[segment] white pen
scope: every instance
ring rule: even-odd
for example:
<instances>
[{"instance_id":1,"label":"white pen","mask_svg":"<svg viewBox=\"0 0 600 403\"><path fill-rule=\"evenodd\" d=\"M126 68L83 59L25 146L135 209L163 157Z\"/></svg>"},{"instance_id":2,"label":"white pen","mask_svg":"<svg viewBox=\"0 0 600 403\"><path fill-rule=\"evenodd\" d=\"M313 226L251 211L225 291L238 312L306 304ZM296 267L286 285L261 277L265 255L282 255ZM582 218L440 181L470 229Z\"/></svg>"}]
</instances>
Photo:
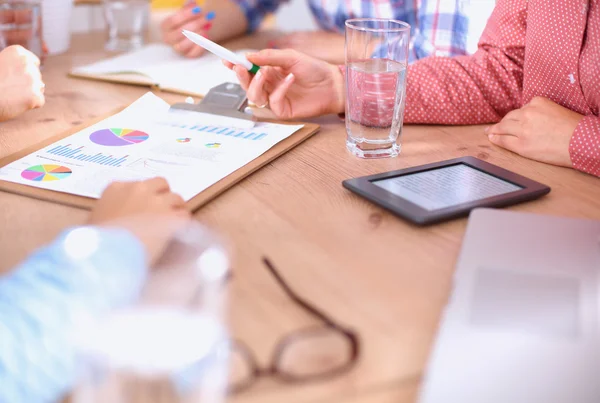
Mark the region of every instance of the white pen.
<instances>
[{"instance_id":1,"label":"white pen","mask_svg":"<svg viewBox=\"0 0 600 403\"><path fill-rule=\"evenodd\" d=\"M182 32L188 39L221 58L226 60L235 65L241 65L251 73L256 74L260 67L250 62L244 57L240 56L202 36L187 30L183 30Z\"/></svg>"}]
</instances>

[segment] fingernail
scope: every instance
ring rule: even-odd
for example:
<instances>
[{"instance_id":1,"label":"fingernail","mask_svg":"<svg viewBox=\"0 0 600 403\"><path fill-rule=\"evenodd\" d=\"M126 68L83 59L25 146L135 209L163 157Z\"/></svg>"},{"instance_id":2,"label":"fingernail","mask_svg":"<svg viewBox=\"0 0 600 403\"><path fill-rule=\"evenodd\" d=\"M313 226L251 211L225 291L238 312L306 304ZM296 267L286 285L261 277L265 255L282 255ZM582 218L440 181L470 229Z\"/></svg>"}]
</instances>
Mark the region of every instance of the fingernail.
<instances>
[{"instance_id":1,"label":"fingernail","mask_svg":"<svg viewBox=\"0 0 600 403\"><path fill-rule=\"evenodd\" d=\"M489 132L490 128L490 126L488 126L484 128L484 132L487 133Z\"/></svg>"},{"instance_id":2,"label":"fingernail","mask_svg":"<svg viewBox=\"0 0 600 403\"><path fill-rule=\"evenodd\" d=\"M294 78L294 74L292 73L291 73L287 75L285 79L287 81L289 81L293 79Z\"/></svg>"},{"instance_id":3,"label":"fingernail","mask_svg":"<svg viewBox=\"0 0 600 403\"><path fill-rule=\"evenodd\" d=\"M255 74L255 78L257 79L260 79L262 77L262 73L261 70L257 70L259 71Z\"/></svg>"},{"instance_id":4,"label":"fingernail","mask_svg":"<svg viewBox=\"0 0 600 403\"><path fill-rule=\"evenodd\" d=\"M209 21L214 19L216 15L217 14L213 11L209 12L206 16L206 19Z\"/></svg>"},{"instance_id":5,"label":"fingernail","mask_svg":"<svg viewBox=\"0 0 600 403\"><path fill-rule=\"evenodd\" d=\"M201 7L197 6L192 9L192 14L196 15L202 12L202 11Z\"/></svg>"},{"instance_id":6,"label":"fingernail","mask_svg":"<svg viewBox=\"0 0 600 403\"><path fill-rule=\"evenodd\" d=\"M212 27L212 23L209 22L205 24L202 29L204 30L208 30Z\"/></svg>"}]
</instances>

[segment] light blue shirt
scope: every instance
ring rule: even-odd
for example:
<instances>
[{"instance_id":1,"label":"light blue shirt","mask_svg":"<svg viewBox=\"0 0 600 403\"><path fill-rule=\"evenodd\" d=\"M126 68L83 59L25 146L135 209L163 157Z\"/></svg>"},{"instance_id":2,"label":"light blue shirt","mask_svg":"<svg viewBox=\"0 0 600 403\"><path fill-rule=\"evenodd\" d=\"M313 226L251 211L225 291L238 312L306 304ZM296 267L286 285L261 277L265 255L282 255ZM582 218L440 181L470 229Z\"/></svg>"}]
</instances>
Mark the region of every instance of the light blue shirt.
<instances>
[{"instance_id":1,"label":"light blue shirt","mask_svg":"<svg viewBox=\"0 0 600 403\"><path fill-rule=\"evenodd\" d=\"M89 227L79 227L65 232L53 243L33 254L10 274L0 279L0 403L37 403L56 402L63 398L76 381L76 352L70 340L72 330L80 314L97 315L128 303L137 297L145 280L146 272L145 251L143 245L126 230Z\"/></svg>"}]
</instances>

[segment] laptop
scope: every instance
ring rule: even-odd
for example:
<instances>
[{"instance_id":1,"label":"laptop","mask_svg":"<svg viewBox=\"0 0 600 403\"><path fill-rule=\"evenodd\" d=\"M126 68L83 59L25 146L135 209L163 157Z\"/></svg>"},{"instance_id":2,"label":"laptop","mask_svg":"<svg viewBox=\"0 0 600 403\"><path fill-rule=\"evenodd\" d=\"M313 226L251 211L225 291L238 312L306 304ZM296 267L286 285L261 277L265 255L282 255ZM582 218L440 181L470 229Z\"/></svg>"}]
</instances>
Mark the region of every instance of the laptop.
<instances>
[{"instance_id":1,"label":"laptop","mask_svg":"<svg viewBox=\"0 0 600 403\"><path fill-rule=\"evenodd\" d=\"M600 403L600 221L573 219L491 209L476 209L471 214L456 269L453 290L443 315L423 380L418 403Z\"/></svg>"}]
</instances>

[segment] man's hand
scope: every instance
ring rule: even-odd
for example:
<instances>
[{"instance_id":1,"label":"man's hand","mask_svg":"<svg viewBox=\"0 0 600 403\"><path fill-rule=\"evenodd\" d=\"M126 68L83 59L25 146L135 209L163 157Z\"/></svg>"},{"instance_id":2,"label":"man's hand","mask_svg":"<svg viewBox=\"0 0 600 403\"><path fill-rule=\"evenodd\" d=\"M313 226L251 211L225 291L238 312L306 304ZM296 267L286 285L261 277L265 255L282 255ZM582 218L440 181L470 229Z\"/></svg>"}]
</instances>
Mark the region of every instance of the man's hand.
<instances>
[{"instance_id":1,"label":"man's hand","mask_svg":"<svg viewBox=\"0 0 600 403\"><path fill-rule=\"evenodd\" d=\"M510 112L498 123L486 129L489 139L492 143L528 158L555 165L572 167L569 151L569 144L573 133L583 116L559 105L548 99L536 96L530 103L519 109Z\"/></svg>"},{"instance_id":2,"label":"man's hand","mask_svg":"<svg viewBox=\"0 0 600 403\"><path fill-rule=\"evenodd\" d=\"M8 47L0 52L0 121L9 120L29 110L43 106L45 102L44 93L45 84L43 83L41 74L39 69L40 61L34 54L22 47L17 45Z\"/></svg>"},{"instance_id":3,"label":"man's hand","mask_svg":"<svg viewBox=\"0 0 600 403\"><path fill-rule=\"evenodd\" d=\"M189 213L185 206L184 200L178 195L170 191L167 181L162 178L155 178L140 182L116 182L108 186L93 210L89 222L89 224L110 227L119 227L128 230L144 244L150 262L154 262L163 253L175 231L189 219Z\"/></svg>"},{"instance_id":4,"label":"man's hand","mask_svg":"<svg viewBox=\"0 0 600 403\"><path fill-rule=\"evenodd\" d=\"M345 36L337 33L320 31L297 32L286 35L269 43L270 47L281 49L293 49L313 57L327 62L332 64L341 65L345 63Z\"/></svg>"}]
</instances>

